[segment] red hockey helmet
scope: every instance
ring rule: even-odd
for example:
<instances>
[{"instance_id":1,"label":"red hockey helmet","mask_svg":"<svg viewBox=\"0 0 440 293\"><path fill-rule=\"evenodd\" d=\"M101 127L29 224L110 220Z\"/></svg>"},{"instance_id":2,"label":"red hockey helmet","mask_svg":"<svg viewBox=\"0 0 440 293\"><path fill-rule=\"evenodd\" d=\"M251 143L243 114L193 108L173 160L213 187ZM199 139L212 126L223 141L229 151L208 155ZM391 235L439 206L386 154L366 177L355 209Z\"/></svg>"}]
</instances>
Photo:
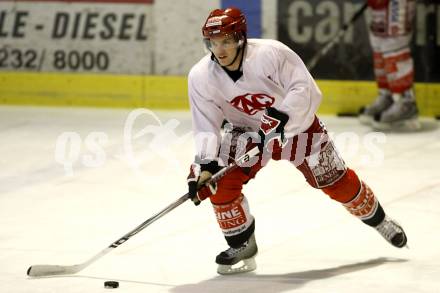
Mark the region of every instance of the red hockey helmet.
<instances>
[{"instance_id":1,"label":"red hockey helmet","mask_svg":"<svg viewBox=\"0 0 440 293\"><path fill-rule=\"evenodd\" d=\"M246 36L247 27L246 24L246 19L243 13L239 9L234 7L223 9L216 9L211 12L205 22L202 29L203 37L206 39L216 36L235 35L239 39L244 39Z\"/></svg>"}]
</instances>

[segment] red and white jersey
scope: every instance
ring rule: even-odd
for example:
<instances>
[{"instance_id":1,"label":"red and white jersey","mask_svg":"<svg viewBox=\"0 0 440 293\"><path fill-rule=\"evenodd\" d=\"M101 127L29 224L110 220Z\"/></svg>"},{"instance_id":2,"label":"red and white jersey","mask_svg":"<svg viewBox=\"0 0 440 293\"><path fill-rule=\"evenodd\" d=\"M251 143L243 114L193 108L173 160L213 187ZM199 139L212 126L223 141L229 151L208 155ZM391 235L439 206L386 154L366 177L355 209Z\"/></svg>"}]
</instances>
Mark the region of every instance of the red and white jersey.
<instances>
[{"instance_id":1,"label":"red and white jersey","mask_svg":"<svg viewBox=\"0 0 440 293\"><path fill-rule=\"evenodd\" d=\"M215 159L217 154L221 140L221 126L224 119L231 123L236 127L245 127L252 131L258 132L261 123L260 119L266 107L273 107L289 116L289 120L285 127L285 136L288 138L304 131L312 124L322 96L318 87L300 57L287 46L278 41L261 39L248 39L242 65L243 75L235 82L231 79L221 66L210 58L210 53L201 59L191 70L188 77L188 91L192 115L196 147L196 155L203 159Z\"/></svg>"}]
</instances>

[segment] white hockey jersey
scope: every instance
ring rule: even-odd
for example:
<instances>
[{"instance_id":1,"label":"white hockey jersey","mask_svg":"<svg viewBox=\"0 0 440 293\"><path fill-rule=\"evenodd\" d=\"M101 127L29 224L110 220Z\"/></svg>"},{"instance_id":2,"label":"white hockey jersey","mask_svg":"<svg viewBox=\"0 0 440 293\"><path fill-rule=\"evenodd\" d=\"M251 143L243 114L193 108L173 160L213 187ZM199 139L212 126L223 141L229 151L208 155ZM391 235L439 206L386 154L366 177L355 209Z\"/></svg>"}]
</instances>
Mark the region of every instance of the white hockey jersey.
<instances>
[{"instance_id":1,"label":"white hockey jersey","mask_svg":"<svg viewBox=\"0 0 440 293\"><path fill-rule=\"evenodd\" d=\"M196 155L203 159L212 159L216 158L221 140L221 126L224 119L236 126L245 127L255 132L259 131L261 117L266 107L273 107L289 116L289 120L285 127L285 137L291 137L306 130L312 123L321 100L321 92L303 62L298 55L285 45L278 41L262 39L248 39L242 64L243 74L235 83L218 64L211 59L209 54L202 58L191 70L188 77L188 88L196 147Z\"/></svg>"}]
</instances>

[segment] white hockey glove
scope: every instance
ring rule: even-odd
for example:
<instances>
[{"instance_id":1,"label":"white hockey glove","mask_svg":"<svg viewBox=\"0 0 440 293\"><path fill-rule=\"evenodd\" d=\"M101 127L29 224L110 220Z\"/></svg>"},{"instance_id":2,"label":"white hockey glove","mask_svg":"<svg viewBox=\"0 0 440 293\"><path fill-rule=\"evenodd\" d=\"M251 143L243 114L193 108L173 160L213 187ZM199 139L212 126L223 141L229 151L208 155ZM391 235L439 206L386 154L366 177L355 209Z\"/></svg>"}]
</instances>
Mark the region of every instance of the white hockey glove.
<instances>
[{"instance_id":1,"label":"white hockey glove","mask_svg":"<svg viewBox=\"0 0 440 293\"><path fill-rule=\"evenodd\" d=\"M209 179L211 179L212 175L218 172L222 167L218 166L218 161L212 161L207 164L201 164L195 163L191 164L190 168L190 172L187 178L188 188L188 193L190 198L196 206L200 204L200 202L204 200L217 192L217 183L208 183Z\"/></svg>"}]
</instances>

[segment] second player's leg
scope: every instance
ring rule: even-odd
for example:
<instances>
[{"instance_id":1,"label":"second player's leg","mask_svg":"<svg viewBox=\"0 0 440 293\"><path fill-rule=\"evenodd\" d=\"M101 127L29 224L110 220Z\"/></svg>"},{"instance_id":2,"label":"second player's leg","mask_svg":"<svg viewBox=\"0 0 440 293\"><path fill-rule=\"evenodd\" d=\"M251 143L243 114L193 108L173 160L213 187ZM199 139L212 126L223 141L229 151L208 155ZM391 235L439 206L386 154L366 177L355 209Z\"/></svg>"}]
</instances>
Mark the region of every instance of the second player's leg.
<instances>
[{"instance_id":1,"label":"second player's leg","mask_svg":"<svg viewBox=\"0 0 440 293\"><path fill-rule=\"evenodd\" d=\"M396 1L370 0L368 2L371 17L369 32L370 43L373 51L373 63L375 76L379 94L373 103L361 109L360 114L360 122L368 124L372 124L375 129L386 130L399 128L415 130L421 127L418 121L418 111L413 91L414 67L410 47L410 43L413 30L413 21L415 13L415 0Z\"/></svg>"}]
</instances>

